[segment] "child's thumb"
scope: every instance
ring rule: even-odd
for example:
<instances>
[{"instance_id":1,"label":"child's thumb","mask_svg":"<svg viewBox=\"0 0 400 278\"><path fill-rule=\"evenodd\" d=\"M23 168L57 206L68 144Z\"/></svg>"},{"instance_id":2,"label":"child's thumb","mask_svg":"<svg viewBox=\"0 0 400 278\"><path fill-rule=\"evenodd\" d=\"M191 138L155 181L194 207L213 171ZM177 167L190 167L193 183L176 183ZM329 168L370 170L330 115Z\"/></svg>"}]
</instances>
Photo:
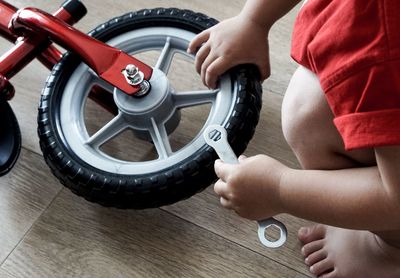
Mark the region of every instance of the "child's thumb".
<instances>
[{"instance_id":1,"label":"child's thumb","mask_svg":"<svg viewBox=\"0 0 400 278\"><path fill-rule=\"evenodd\" d=\"M217 159L214 164L214 169L216 174L220 179L225 180L226 178L232 171L235 166L235 164L224 163L222 160L218 159Z\"/></svg>"}]
</instances>

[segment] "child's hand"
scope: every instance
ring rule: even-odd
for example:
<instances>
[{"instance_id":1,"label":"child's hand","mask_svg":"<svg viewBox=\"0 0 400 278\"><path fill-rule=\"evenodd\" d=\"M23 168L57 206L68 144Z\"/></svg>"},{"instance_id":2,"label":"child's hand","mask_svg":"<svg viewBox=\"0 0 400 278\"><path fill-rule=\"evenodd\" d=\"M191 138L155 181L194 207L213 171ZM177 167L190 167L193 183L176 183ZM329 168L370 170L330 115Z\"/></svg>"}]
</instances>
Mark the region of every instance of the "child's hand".
<instances>
[{"instance_id":1,"label":"child's hand","mask_svg":"<svg viewBox=\"0 0 400 278\"><path fill-rule=\"evenodd\" d=\"M266 79L270 74L269 53L267 37L268 30L264 27L249 19L244 16L239 15L222 22L206 30L199 34L193 39L188 48L188 53L194 53L199 49L196 55L195 65L198 73L200 73L203 83L210 88L215 88L219 76L235 65L244 64L253 64L257 65L260 71L262 80Z\"/></svg>"},{"instance_id":2,"label":"child's hand","mask_svg":"<svg viewBox=\"0 0 400 278\"><path fill-rule=\"evenodd\" d=\"M215 172L220 179L214 184L214 190L220 197L221 204L226 208L234 210L239 216L253 220L259 220L271 217L283 211L280 200L280 190L279 186L281 177L284 172L288 168L276 160L264 155L259 155L248 158L239 157L240 164L227 164L218 159L215 163Z\"/></svg>"}]
</instances>

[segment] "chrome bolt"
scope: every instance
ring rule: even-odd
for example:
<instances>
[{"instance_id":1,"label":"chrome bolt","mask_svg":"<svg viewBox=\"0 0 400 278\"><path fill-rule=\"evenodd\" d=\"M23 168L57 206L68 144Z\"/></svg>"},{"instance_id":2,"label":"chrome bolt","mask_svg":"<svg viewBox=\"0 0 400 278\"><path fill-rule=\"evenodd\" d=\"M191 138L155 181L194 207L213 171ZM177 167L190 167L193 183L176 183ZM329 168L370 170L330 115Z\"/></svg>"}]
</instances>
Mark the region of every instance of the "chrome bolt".
<instances>
[{"instance_id":1,"label":"chrome bolt","mask_svg":"<svg viewBox=\"0 0 400 278\"><path fill-rule=\"evenodd\" d=\"M139 68L132 64L128 64L122 72L128 84L132 85L133 86L140 86L140 90L134 95L138 97L146 95L150 90L151 87L149 82L146 80L144 80L144 76L143 72L140 71Z\"/></svg>"},{"instance_id":2,"label":"chrome bolt","mask_svg":"<svg viewBox=\"0 0 400 278\"><path fill-rule=\"evenodd\" d=\"M127 74L130 76L136 75L137 74L139 70L135 65L131 64L127 65L125 69Z\"/></svg>"},{"instance_id":3,"label":"chrome bolt","mask_svg":"<svg viewBox=\"0 0 400 278\"><path fill-rule=\"evenodd\" d=\"M137 93L132 96L137 97L142 97L146 95L150 92L151 87L150 83L146 80L144 80L140 85L140 89Z\"/></svg>"},{"instance_id":4,"label":"chrome bolt","mask_svg":"<svg viewBox=\"0 0 400 278\"><path fill-rule=\"evenodd\" d=\"M126 67L122 72L122 73L125 77L128 84L135 86L139 85L143 82L144 78L144 74L134 65L130 64L126 66Z\"/></svg>"}]
</instances>

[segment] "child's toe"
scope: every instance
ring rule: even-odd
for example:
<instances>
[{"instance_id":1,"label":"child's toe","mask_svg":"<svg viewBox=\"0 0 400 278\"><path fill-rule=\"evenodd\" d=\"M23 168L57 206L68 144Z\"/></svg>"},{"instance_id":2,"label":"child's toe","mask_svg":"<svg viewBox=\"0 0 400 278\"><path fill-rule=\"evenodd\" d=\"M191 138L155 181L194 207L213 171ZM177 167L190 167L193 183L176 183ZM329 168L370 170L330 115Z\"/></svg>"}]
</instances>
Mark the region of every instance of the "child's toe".
<instances>
[{"instance_id":1,"label":"child's toe","mask_svg":"<svg viewBox=\"0 0 400 278\"><path fill-rule=\"evenodd\" d=\"M327 226L318 224L318 225L313 226L309 227L303 227L299 229L298 236L299 240L304 244L310 243L310 242L322 239L325 237L326 231L326 227Z\"/></svg>"}]
</instances>

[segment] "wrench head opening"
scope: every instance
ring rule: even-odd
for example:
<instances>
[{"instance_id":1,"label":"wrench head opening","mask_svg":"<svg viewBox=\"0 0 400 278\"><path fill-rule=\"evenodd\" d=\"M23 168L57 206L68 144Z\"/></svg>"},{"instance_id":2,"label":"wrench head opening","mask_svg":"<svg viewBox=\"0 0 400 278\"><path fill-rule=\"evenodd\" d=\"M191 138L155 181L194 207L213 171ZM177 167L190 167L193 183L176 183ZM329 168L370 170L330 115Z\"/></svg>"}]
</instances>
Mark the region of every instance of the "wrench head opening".
<instances>
[{"instance_id":1,"label":"wrench head opening","mask_svg":"<svg viewBox=\"0 0 400 278\"><path fill-rule=\"evenodd\" d=\"M208 132L208 136L210 139L211 140L215 142L219 141L222 137L222 136L221 132L217 130L212 130L214 131Z\"/></svg>"},{"instance_id":2,"label":"wrench head opening","mask_svg":"<svg viewBox=\"0 0 400 278\"><path fill-rule=\"evenodd\" d=\"M226 129L219 125L209 125L205 130L203 134L206 142L208 144L211 146L213 146L218 142L221 140L226 140L227 136L227 134Z\"/></svg>"}]
</instances>

